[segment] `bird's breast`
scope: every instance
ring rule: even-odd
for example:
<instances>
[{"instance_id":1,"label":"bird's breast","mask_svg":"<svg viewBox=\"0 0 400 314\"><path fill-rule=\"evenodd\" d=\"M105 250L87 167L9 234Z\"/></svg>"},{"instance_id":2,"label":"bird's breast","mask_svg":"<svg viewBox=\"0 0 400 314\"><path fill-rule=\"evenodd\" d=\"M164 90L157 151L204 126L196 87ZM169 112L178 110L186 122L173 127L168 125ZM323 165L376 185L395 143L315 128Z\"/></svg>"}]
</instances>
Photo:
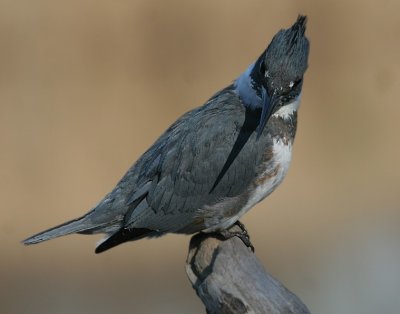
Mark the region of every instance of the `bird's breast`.
<instances>
[{"instance_id":1,"label":"bird's breast","mask_svg":"<svg viewBox=\"0 0 400 314\"><path fill-rule=\"evenodd\" d=\"M264 161L260 166L259 173L252 185L249 198L243 210L245 212L262 200L275 190L275 189L283 180L288 170L291 161L292 141L285 137L273 138L273 145L264 153L265 155Z\"/></svg>"},{"instance_id":2,"label":"bird's breast","mask_svg":"<svg viewBox=\"0 0 400 314\"><path fill-rule=\"evenodd\" d=\"M229 216L225 210L224 212L224 219L222 219L216 223L214 222L206 227L210 227L206 231L212 231L229 228L229 227L255 205L266 197L275 190L275 189L283 180L288 170L291 161L292 141L286 137L277 137L273 139L273 144L264 153L264 162L262 162L257 172L259 173L249 188L247 192L248 197L243 206L236 211L234 211L228 206L221 206L228 209L230 214Z\"/></svg>"}]
</instances>

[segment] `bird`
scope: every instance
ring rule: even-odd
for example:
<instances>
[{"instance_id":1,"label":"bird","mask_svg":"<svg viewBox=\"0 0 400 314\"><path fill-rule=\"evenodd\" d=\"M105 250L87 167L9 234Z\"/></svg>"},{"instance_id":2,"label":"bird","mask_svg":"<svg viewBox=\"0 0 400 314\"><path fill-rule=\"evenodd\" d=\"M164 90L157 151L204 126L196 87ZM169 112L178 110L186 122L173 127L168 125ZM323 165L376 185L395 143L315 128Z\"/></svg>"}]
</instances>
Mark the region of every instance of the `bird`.
<instances>
[{"instance_id":1,"label":"bird","mask_svg":"<svg viewBox=\"0 0 400 314\"><path fill-rule=\"evenodd\" d=\"M95 206L83 216L34 235L22 241L26 246L70 234L105 234L104 238L95 249L95 253L101 253L122 243L147 238L158 237L168 233L193 234L198 232L227 234L230 227L236 224L242 226L239 220L247 211L273 192L286 175L291 159L291 153L297 125L297 114L300 102L304 76L307 68L310 43L305 34L307 17L300 14L292 26L278 31L262 54L240 75L229 85L216 93L203 105L184 114L173 123L131 167L113 189Z\"/></svg>"}]
</instances>

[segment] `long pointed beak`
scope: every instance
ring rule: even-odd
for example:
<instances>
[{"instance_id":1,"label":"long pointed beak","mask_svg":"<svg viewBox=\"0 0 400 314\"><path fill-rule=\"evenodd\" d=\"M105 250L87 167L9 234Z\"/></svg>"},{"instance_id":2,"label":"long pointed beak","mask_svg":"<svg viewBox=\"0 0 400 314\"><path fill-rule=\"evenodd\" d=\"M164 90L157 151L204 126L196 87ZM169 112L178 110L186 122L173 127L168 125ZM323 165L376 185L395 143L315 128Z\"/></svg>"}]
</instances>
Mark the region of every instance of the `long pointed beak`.
<instances>
[{"instance_id":1,"label":"long pointed beak","mask_svg":"<svg viewBox=\"0 0 400 314\"><path fill-rule=\"evenodd\" d=\"M262 90L262 103L263 103L261 115L259 124L256 131L257 131L257 140L258 140L262 133L266 123L271 115L278 102L279 98L277 97L275 93L270 97L267 92L267 91L264 87Z\"/></svg>"}]
</instances>

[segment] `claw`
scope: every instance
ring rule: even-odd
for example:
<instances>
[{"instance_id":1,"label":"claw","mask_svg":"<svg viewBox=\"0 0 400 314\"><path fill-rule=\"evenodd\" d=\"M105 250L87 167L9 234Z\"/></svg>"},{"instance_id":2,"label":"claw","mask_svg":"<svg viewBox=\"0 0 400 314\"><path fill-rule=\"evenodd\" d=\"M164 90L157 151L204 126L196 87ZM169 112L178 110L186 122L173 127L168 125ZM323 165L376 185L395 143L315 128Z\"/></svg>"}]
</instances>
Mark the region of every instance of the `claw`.
<instances>
[{"instance_id":1,"label":"claw","mask_svg":"<svg viewBox=\"0 0 400 314\"><path fill-rule=\"evenodd\" d=\"M226 240L236 236L237 237L248 247L252 250L253 254L255 250L255 249L250 240L250 237L248 232L244 225L239 221L237 221L234 225L238 226L241 230L242 231L237 231L223 230L218 233Z\"/></svg>"}]
</instances>

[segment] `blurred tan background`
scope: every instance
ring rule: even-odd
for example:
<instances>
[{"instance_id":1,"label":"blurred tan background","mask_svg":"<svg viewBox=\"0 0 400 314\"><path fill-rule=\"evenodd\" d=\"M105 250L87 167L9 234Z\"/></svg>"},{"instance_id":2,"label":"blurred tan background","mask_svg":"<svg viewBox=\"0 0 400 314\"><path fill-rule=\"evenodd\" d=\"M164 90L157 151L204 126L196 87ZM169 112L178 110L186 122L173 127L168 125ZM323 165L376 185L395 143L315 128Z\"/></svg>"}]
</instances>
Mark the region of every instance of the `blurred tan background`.
<instances>
[{"instance_id":1,"label":"blurred tan background","mask_svg":"<svg viewBox=\"0 0 400 314\"><path fill-rule=\"evenodd\" d=\"M99 201L115 184L128 168L179 115L203 103L212 94L232 81L259 55L276 32L291 25L300 12L309 16L307 33L311 41L310 66L306 76L292 166L282 186L265 201L247 214L243 220L250 231L257 255L270 271L305 302L313 313L342 314L398 313L400 306L400 147L399 142L400 40L400 4L399 0L309 1L214 1L93 1L8 1L0 0L0 198L0 235L2 240L0 262L0 312L8 313L205 313L187 279L183 269L190 237L170 235L160 239L126 244L100 255L94 255L94 246L101 237L76 235L25 248L20 242L29 235L83 214Z\"/></svg>"}]
</instances>

